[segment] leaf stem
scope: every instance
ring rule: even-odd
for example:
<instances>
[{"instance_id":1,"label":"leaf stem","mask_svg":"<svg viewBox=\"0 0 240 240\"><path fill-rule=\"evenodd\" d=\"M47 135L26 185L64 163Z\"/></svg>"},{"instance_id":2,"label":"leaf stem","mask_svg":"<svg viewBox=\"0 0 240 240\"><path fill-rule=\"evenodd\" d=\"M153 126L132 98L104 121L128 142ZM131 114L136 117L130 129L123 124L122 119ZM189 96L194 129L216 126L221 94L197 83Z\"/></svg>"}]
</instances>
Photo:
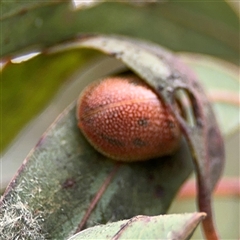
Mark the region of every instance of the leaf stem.
<instances>
[{"instance_id":1,"label":"leaf stem","mask_svg":"<svg viewBox=\"0 0 240 240\"><path fill-rule=\"evenodd\" d=\"M214 196L219 197L240 197L240 187L239 182L240 184L240 179L237 177L233 177L231 178L224 178L221 180L220 181L215 191ZM184 199L191 198L195 197L197 193L196 190L196 184L195 180L192 180L185 183L180 190L178 196L179 199Z\"/></svg>"},{"instance_id":2,"label":"leaf stem","mask_svg":"<svg viewBox=\"0 0 240 240\"><path fill-rule=\"evenodd\" d=\"M239 94L232 91L220 90L211 90L208 94L208 96L211 102L220 102L234 105L239 106L240 106L240 99Z\"/></svg>"},{"instance_id":3,"label":"leaf stem","mask_svg":"<svg viewBox=\"0 0 240 240\"><path fill-rule=\"evenodd\" d=\"M197 199L200 212L201 211L207 213L207 217L202 221L202 226L207 240L218 240L220 239L217 232L214 221L213 211L211 203L212 202L211 200L212 196L211 196L209 187L206 182L201 178L204 177L200 174L199 174L197 179L198 185L197 183L198 189L198 195Z\"/></svg>"}]
</instances>

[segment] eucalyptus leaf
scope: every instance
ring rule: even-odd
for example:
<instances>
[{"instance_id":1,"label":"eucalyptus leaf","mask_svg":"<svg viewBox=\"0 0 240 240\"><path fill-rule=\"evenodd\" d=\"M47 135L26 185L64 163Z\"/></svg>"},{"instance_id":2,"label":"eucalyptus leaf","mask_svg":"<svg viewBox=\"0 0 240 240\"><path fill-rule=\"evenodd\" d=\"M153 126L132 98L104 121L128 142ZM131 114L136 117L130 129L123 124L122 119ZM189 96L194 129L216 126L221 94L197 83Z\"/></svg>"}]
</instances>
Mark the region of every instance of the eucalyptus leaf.
<instances>
[{"instance_id":1,"label":"eucalyptus leaf","mask_svg":"<svg viewBox=\"0 0 240 240\"><path fill-rule=\"evenodd\" d=\"M137 216L133 218L128 220L124 220L112 223L109 223L105 225L101 225L89 228L73 236L68 240L93 239L110 239L114 240L119 239L157 239L182 240L189 239L197 226L202 219L207 215L203 213L189 213L187 214L181 214L163 215L150 217L148 216Z\"/></svg>"},{"instance_id":2,"label":"eucalyptus leaf","mask_svg":"<svg viewBox=\"0 0 240 240\"><path fill-rule=\"evenodd\" d=\"M1 78L5 81L2 81L2 100L2 113L5 117L1 119L4 127L1 132L3 141L0 147L0 152L2 152L11 141L27 123L43 109L56 94L60 88L77 69L78 71L84 67L97 57L97 53L92 51L87 50L75 52L71 51L66 53L57 54L49 56L42 54L28 61L17 64L11 63L7 64L3 69L1 73Z\"/></svg>"},{"instance_id":3,"label":"eucalyptus leaf","mask_svg":"<svg viewBox=\"0 0 240 240\"><path fill-rule=\"evenodd\" d=\"M169 1L150 3L144 5L132 4L128 4L120 1L106 2L86 8L75 10L72 1L62 1L46 2L42 1L14 2L1 1L1 36L0 43L2 47L1 56L4 57L21 53L25 51L40 50L43 48L76 36L80 33L85 33L94 32L108 34L120 34L150 40L176 51L183 51L198 52L217 56L238 63L239 39L238 29L239 25L239 18L227 2L223 1L212 2L198 1L185 2Z\"/></svg>"},{"instance_id":4,"label":"eucalyptus leaf","mask_svg":"<svg viewBox=\"0 0 240 240\"><path fill-rule=\"evenodd\" d=\"M77 127L75 115L75 105L73 104L63 113L44 135L36 147L27 158L16 176L8 187L0 203L0 234L5 239L10 239L14 236L25 237L28 233L30 239L42 239L38 236L53 239L64 239L71 236L78 228L79 223L83 220L86 213L91 206L92 200L112 173L115 172L110 184L83 226L89 227L100 223L104 224L110 221L130 218L138 214L151 215L165 213L179 188L192 171L191 158L186 143L182 142L182 146L174 156L148 161L143 163L119 164L102 156L91 147L82 135Z\"/></svg>"},{"instance_id":5,"label":"eucalyptus leaf","mask_svg":"<svg viewBox=\"0 0 240 240\"><path fill-rule=\"evenodd\" d=\"M14 0L10 1L1 1L1 9L3 14L1 15L1 19L5 19L16 15L23 14L26 12L30 11L35 8L40 7L42 7L48 5L56 4L57 1L51 1L41 2L37 0L27 1L21 1Z\"/></svg>"}]
</instances>

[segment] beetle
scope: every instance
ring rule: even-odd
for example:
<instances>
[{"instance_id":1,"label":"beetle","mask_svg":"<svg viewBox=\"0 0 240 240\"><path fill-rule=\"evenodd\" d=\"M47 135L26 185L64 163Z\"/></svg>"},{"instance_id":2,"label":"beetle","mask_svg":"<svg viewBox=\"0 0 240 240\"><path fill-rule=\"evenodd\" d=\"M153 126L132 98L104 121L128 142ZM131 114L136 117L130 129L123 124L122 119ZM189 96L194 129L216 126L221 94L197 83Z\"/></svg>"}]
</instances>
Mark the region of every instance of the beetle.
<instances>
[{"instance_id":1,"label":"beetle","mask_svg":"<svg viewBox=\"0 0 240 240\"><path fill-rule=\"evenodd\" d=\"M172 154L176 151L180 144L181 136L181 132L177 121L151 87L146 84L137 75L128 75L126 76L112 76L93 82L82 91L77 102L77 123L79 127L84 135L94 148L106 156L119 161L125 161L129 162L146 160Z\"/></svg>"}]
</instances>

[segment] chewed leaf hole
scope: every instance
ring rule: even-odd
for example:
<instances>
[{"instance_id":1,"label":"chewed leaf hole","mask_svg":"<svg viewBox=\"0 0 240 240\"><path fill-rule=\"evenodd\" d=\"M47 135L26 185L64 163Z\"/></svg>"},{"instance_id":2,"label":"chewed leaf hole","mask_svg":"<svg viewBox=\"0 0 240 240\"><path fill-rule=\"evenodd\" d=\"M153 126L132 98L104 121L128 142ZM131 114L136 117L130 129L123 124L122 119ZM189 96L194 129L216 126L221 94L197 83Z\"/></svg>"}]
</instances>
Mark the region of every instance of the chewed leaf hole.
<instances>
[{"instance_id":1,"label":"chewed leaf hole","mask_svg":"<svg viewBox=\"0 0 240 240\"><path fill-rule=\"evenodd\" d=\"M184 89L177 89L175 92L175 102L178 112L179 110L180 115L185 121L188 125L192 127L196 126L196 119L192 101L190 95L188 91Z\"/></svg>"}]
</instances>

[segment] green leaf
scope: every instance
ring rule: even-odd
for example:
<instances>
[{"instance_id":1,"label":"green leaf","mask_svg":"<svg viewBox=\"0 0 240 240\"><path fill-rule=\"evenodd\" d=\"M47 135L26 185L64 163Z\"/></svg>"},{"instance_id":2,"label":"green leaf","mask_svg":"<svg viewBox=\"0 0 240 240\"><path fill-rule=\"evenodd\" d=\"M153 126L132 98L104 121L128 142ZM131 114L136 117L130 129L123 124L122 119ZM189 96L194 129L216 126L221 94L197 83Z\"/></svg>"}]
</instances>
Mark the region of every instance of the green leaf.
<instances>
[{"instance_id":1,"label":"green leaf","mask_svg":"<svg viewBox=\"0 0 240 240\"><path fill-rule=\"evenodd\" d=\"M91 206L92 201L110 175L114 172L111 182L84 225L86 228L100 223L104 224L110 221L130 218L138 214L153 215L157 213L165 213L179 188L192 171L191 158L185 142L174 156L140 163L122 164L117 167L115 162L104 157L95 151L88 143L78 129L75 114L75 105L72 105L63 113L44 135L34 150L27 158L16 176L7 189L0 203L0 216L1 236L8 240L14 235L24 238L28 233L31 239L41 239L39 235L52 239L65 239L73 234Z\"/></svg>"},{"instance_id":2,"label":"green leaf","mask_svg":"<svg viewBox=\"0 0 240 240\"><path fill-rule=\"evenodd\" d=\"M189 239L197 226L202 219L207 215L203 213L189 213L187 214L178 214L154 216L153 217L145 216L137 216L131 219L107 224L108 225L102 225L89 228L73 236L68 240L93 239L145 239L175 239L182 240Z\"/></svg>"},{"instance_id":3,"label":"green leaf","mask_svg":"<svg viewBox=\"0 0 240 240\"><path fill-rule=\"evenodd\" d=\"M51 55L40 55L28 61L18 64L10 63L5 66L1 72L2 86L3 91L2 92L2 113L4 117L0 120L3 127L1 133L3 141L0 147L0 152L4 149L26 124L30 120L39 113L56 94L62 85L74 71L81 69L89 63L97 54L92 51L86 51L76 52L71 51L66 53Z\"/></svg>"},{"instance_id":4,"label":"green leaf","mask_svg":"<svg viewBox=\"0 0 240 240\"><path fill-rule=\"evenodd\" d=\"M1 19L5 19L16 15L20 14L20 15L32 10L33 9L38 7L42 7L48 5L56 4L57 0L56 2L52 1L50 1L42 2L37 0L25 1L21 1L14 0L10 1L2 1L1 4L1 8L2 12Z\"/></svg>"},{"instance_id":5,"label":"green leaf","mask_svg":"<svg viewBox=\"0 0 240 240\"><path fill-rule=\"evenodd\" d=\"M109 34L120 34L150 40L176 51L183 51L198 52L217 56L238 63L239 39L238 29L239 25L239 21L238 17L231 7L224 1L211 2L199 1L184 2L170 1L162 3L145 3L143 7L135 4L128 4L120 2L107 2L88 8L78 10L74 10L73 6L70 1L61 1L47 4L43 1L39 2L32 1L15 4L2 1L1 33L0 43L2 47L1 56L9 56L26 50L41 49L67 39L72 38L81 33L95 32Z\"/></svg>"}]
</instances>

